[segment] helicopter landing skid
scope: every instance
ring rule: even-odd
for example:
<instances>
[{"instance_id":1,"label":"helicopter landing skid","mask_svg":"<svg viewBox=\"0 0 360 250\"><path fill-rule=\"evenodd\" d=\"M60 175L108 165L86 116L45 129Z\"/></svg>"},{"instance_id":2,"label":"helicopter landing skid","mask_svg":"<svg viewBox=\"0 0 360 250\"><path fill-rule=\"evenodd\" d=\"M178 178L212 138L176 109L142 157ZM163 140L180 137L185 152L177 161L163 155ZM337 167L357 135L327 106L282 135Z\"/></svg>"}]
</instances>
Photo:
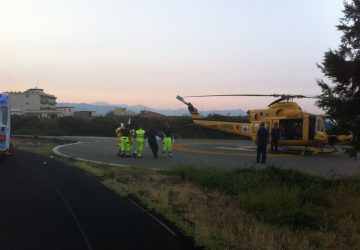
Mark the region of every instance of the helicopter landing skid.
<instances>
[{"instance_id":1,"label":"helicopter landing skid","mask_svg":"<svg viewBox=\"0 0 360 250\"><path fill-rule=\"evenodd\" d=\"M329 146L315 147L298 147L290 146L286 147L287 146L283 147L283 151L290 153L293 153L298 154L304 156L314 155L327 154L333 153L337 152L337 149L334 147Z\"/></svg>"},{"instance_id":2,"label":"helicopter landing skid","mask_svg":"<svg viewBox=\"0 0 360 250\"><path fill-rule=\"evenodd\" d=\"M308 151L312 152L311 153L311 155L312 155L329 154L337 152L337 149L335 147L329 146L320 146L322 147L318 146L320 147L307 147ZM304 155L306 154L301 154Z\"/></svg>"}]
</instances>

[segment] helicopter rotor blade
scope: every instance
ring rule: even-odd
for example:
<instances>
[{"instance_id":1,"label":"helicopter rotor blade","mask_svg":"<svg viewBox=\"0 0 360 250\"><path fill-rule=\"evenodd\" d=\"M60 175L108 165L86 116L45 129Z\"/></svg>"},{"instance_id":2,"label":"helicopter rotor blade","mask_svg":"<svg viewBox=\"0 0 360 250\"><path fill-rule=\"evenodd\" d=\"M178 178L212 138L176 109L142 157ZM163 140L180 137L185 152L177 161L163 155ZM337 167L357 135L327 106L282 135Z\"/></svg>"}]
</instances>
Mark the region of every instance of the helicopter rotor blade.
<instances>
[{"instance_id":1,"label":"helicopter rotor blade","mask_svg":"<svg viewBox=\"0 0 360 250\"><path fill-rule=\"evenodd\" d=\"M220 95L205 95L189 96L184 96L185 98L202 97L228 97L245 96L251 96L268 97L266 96L271 97L278 97L283 95L274 94L270 95L266 94L267 95L261 94L222 94Z\"/></svg>"},{"instance_id":2,"label":"helicopter rotor blade","mask_svg":"<svg viewBox=\"0 0 360 250\"><path fill-rule=\"evenodd\" d=\"M303 97L302 98L317 99L321 97L320 96L305 96Z\"/></svg>"},{"instance_id":3,"label":"helicopter rotor blade","mask_svg":"<svg viewBox=\"0 0 360 250\"><path fill-rule=\"evenodd\" d=\"M235 97L239 96L260 97L278 97L287 99L296 98L319 98L319 96L307 96L301 95L283 94L222 94L218 95L204 95L188 96L184 96L184 98L188 98L209 97Z\"/></svg>"}]
</instances>

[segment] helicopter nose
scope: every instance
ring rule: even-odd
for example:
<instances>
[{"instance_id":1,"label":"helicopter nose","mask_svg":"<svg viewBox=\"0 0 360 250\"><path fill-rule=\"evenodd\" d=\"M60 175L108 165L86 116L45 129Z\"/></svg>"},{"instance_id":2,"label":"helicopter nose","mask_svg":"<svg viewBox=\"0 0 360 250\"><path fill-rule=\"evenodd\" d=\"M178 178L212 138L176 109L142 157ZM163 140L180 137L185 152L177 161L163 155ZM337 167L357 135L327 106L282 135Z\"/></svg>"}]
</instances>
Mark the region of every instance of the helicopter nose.
<instances>
[{"instance_id":1,"label":"helicopter nose","mask_svg":"<svg viewBox=\"0 0 360 250\"><path fill-rule=\"evenodd\" d=\"M339 135L335 138L340 142L350 142L352 139L352 135Z\"/></svg>"}]
</instances>

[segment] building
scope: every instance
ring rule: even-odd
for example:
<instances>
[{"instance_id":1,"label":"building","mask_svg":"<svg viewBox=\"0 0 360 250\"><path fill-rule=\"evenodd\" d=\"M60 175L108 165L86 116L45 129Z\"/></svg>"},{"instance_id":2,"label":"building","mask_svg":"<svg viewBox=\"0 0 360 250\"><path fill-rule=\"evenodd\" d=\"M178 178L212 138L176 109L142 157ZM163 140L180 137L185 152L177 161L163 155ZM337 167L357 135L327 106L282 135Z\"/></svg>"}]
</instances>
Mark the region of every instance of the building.
<instances>
[{"instance_id":1,"label":"building","mask_svg":"<svg viewBox=\"0 0 360 250\"><path fill-rule=\"evenodd\" d=\"M113 115L116 116L134 116L135 114L135 112L129 111L126 109L128 108L116 107L114 111L112 111Z\"/></svg>"},{"instance_id":2,"label":"building","mask_svg":"<svg viewBox=\"0 0 360 250\"><path fill-rule=\"evenodd\" d=\"M59 117L67 117L74 116L75 107L74 109L74 107L60 106L61 107L56 107L56 110L60 112L58 116Z\"/></svg>"},{"instance_id":3,"label":"building","mask_svg":"<svg viewBox=\"0 0 360 250\"><path fill-rule=\"evenodd\" d=\"M45 93L43 89L36 88L32 88L22 92L7 92L9 96L10 105L12 114L34 116L46 118L52 118L57 117L60 111L56 110L56 101L57 97L56 96Z\"/></svg>"},{"instance_id":4,"label":"building","mask_svg":"<svg viewBox=\"0 0 360 250\"><path fill-rule=\"evenodd\" d=\"M51 119L55 118L59 116L60 112L55 110L26 110L26 113L25 111L24 115L29 116L33 116L41 118L46 118Z\"/></svg>"},{"instance_id":5,"label":"building","mask_svg":"<svg viewBox=\"0 0 360 250\"><path fill-rule=\"evenodd\" d=\"M84 119L88 119L92 118L96 116L96 112L94 111L75 111L74 113L74 117Z\"/></svg>"}]
</instances>

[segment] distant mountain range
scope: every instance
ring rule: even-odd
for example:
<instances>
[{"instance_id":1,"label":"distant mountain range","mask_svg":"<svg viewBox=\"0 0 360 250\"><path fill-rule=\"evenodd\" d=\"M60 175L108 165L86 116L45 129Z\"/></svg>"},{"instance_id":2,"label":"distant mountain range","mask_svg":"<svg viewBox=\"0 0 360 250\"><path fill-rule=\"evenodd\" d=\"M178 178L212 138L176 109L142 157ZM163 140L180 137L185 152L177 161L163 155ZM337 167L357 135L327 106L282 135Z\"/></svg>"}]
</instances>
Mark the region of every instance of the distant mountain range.
<instances>
[{"instance_id":1,"label":"distant mountain range","mask_svg":"<svg viewBox=\"0 0 360 250\"><path fill-rule=\"evenodd\" d=\"M133 111L137 114L144 110L149 111L156 112L168 116L179 116L188 115L189 111L185 108L175 109L157 109L149 107L142 105L129 105L123 104L119 105L109 104L105 102L97 102L92 104L82 103L58 103L57 106L65 106L74 107L76 111L95 111L97 115L103 116L107 114L108 112L113 111L116 107L120 107L125 108L129 111ZM205 116L212 114L217 114L227 116L235 116L244 115L247 113L239 108L234 110L211 110L201 111L200 113Z\"/></svg>"}]
</instances>

